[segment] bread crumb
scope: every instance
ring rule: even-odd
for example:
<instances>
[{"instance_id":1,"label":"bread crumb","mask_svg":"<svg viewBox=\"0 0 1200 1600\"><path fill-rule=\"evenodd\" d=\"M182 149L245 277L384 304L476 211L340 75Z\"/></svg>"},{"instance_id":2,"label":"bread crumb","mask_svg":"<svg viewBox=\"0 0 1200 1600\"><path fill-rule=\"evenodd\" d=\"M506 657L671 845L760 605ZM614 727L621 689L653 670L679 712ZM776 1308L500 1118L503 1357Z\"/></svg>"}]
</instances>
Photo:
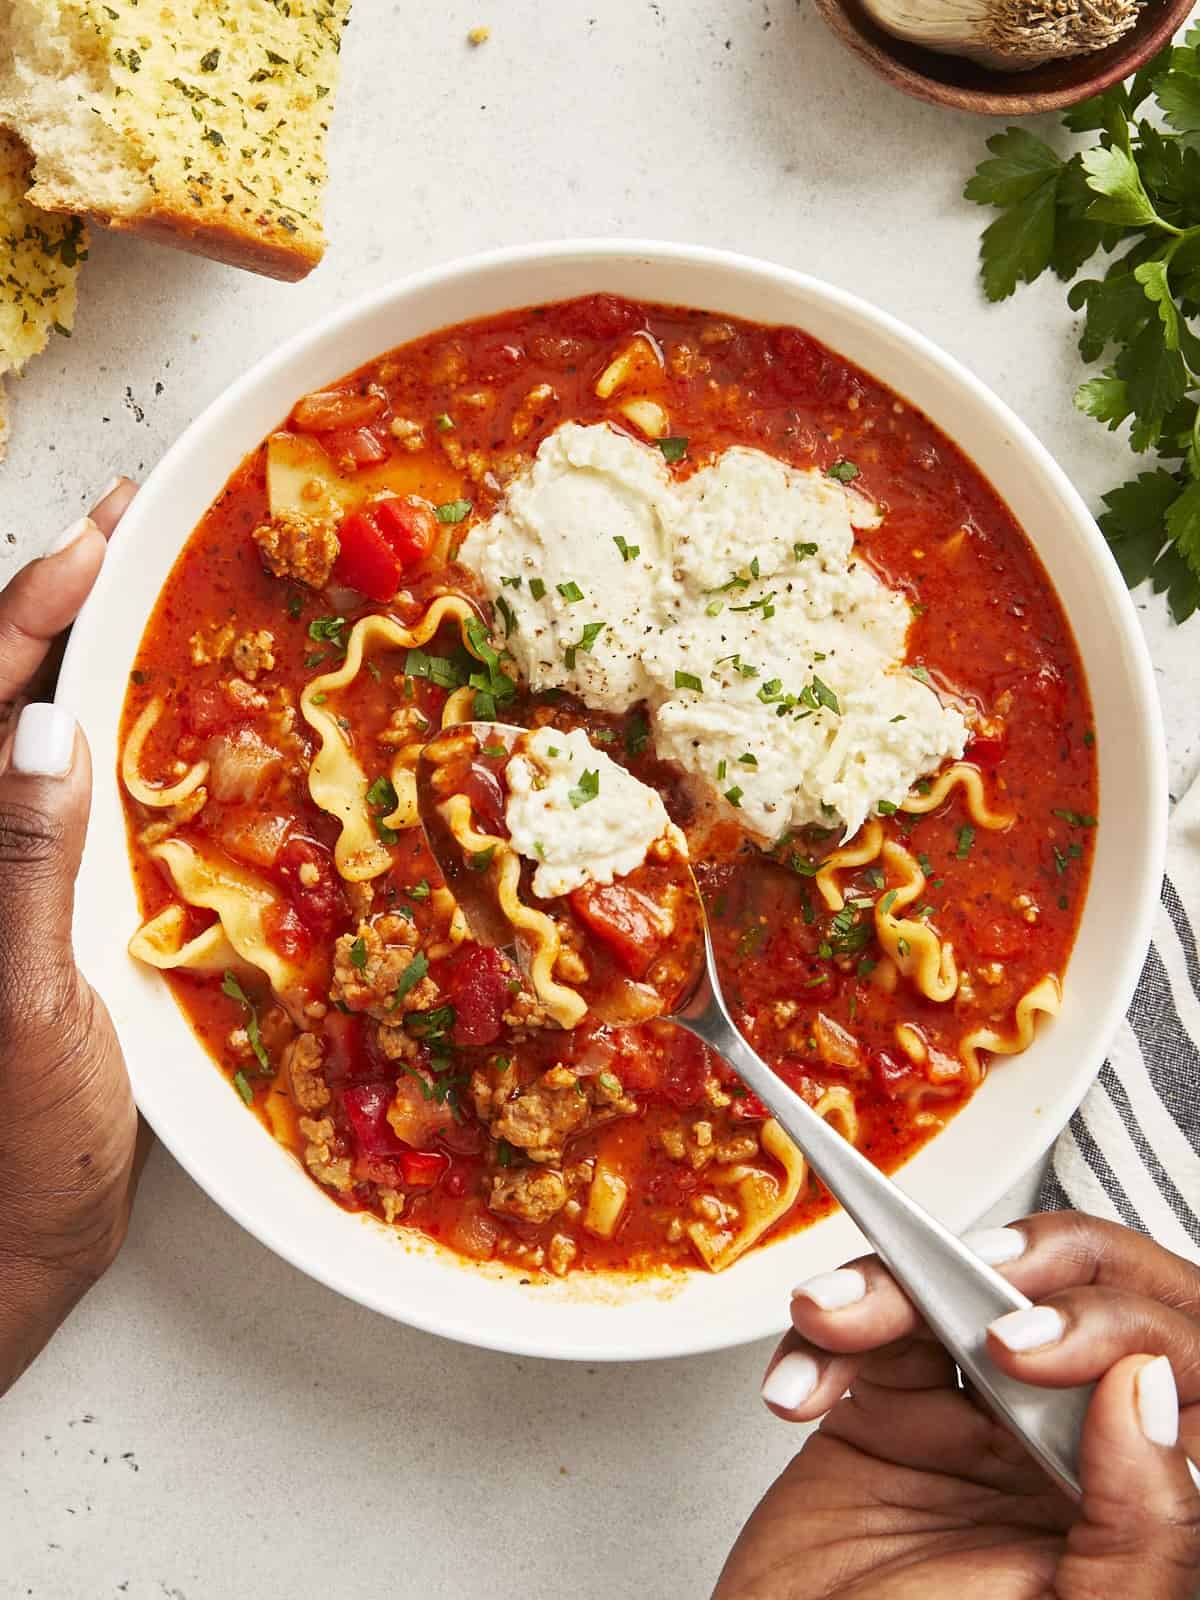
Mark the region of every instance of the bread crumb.
<instances>
[{"instance_id":1,"label":"bread crumb","mask_svg":"<svg viewBox=\"0 0 1200 1600\"><path fill-rule=\"evenodd\" d=\"M490 37L490 28L485 26L476 26L469 30L467 35L468 43L475 48L484 44Z\"/></svg>"}]
</instances>

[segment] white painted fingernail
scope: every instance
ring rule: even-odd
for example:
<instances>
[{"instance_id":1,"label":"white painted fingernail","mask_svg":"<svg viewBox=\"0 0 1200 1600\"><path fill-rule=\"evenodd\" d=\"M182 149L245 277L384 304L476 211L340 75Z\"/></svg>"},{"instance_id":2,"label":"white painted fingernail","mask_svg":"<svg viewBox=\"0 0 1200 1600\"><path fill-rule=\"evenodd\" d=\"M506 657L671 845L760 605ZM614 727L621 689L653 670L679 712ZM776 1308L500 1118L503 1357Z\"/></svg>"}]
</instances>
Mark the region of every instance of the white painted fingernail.
<instances>
[{"instance_id":1,"label":"white painted fingernail","mask_svg":"<svg viewBox=\"0 0 1200 1600\"><path fill-rule=\"evenodd\" d=\"M794 1296L802 1296L811 1300L822 1310L831 1311L841 1309L861 1301L868 1291L865 1277L859 1270L852 1268L843 1268L818 1275L798 1286L793 1292Z\"/></svg>"},{"instance_id":2,"label":"white painted fingernail","mask_svg":"<svg viewBox=\"0 0 1200 1600\"><path fill-rule=\"evenodd\" d=\"M17 726L11 753L11 766L15 771L28 776L59 777L67 774L72 765L76 731L75 719L59 707L49 703L31 703L22 710Z\"/></svg>"},{"instance_id":3,"label":"white painted fingernail","mask_svg":"<svg viewBox=\"0 0 1200 1600\"><path fill-rule=\"evenodd\" d=\"M793 1351L781 1359L769 1373L762 1387L762 1398L768 1403L786 1411L794 1410L804 1403L816 1389L821 1372L814 1359L803 1351Z\"/></svg>"},{"instance_id":4,"label":"white painted fingernail","mask_svg":"<svg viewBox=\"0 0 1200 1600\"><path fill-rule=\"evenodd\" d=\"M1170 1363L1166 1357L1161 1356L1148 1362L1139 1369L1134 1378L1135 1403L1142 1432L1150 1442L1160 1446L1173 1447L1178 1441L1179 1404L1177 1389Z\"/></svg>"},{"instance_id":5,"label":"white painted fingernail","mask_svg":"<svg viewBox=\"0 0 1200 1600\"><path fill-rule=\"evenodd\" d=\"M94 509L98 509L110 495L114 493L125 481L123 475L115 475L106 485L99 494L96 500Z\"/></svg>"},{"instance_id":6,"label":"white painted fingernail","mask_svg":"<svg viewBox=\"0 0 1200 1600\"><path fill-rule=\"evenodd\" d=\"M1004 1315L989 1324L989 1331L1010 1351L1021 1353L1046 1347L1058 1343L1065 1331L1065 1321L1058 1311L1048 1306L1031 1306Z\"/></svg>"},{"instance_id":7,"label":"white painted fingernail","mask_svg":"<svg viewBox=\"0 0 1200 1600\"><path fill-rule=\"evenodd\" d=\"M1021 1231L1011 1226L970 1231L962 1236L962 1242L987 1264L995 1266L1008 1263L1019 1258L1025 1252L1026 1240Z\"/></svg>"},{"instance_id":8,"label":"white painted fingernail","mask_svg":"<svg viewBox=\"0 0 1200 1600\"><path fill-rule=\"evenodd\" d=\"M74 522L59 535L51 544L46 551L46 555L55 555L69 548L88 532L94 530L96 526L90 517L85 516Z\"/></svg>"}]
</instances>

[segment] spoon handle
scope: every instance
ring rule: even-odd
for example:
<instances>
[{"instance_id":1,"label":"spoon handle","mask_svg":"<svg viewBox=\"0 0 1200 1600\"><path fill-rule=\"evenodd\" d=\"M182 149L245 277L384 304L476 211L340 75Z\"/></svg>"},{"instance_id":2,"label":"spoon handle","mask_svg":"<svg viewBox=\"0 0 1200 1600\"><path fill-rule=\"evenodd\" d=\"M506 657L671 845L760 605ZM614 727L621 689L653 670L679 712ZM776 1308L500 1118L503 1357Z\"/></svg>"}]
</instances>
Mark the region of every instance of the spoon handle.
<instances>
[{"instance_id":1,"label":"spoon handle","mask_svg":"<svg viewBox=\"0 0 1200 1600\"><path fill-rule=\"evenodd\" d=\"M987 1353L985 1329L994 1318L1032 1303L884 1175L785 1084L751 1048L729 1017L718 983L706 929L708 971L686 1008L673 1018L721 1055L779 1122L866 1237L973 1386L1055 1480L1070 1496L1079 1497L1078 1459L1082 1425L1094 1385L1044 1390L1016 1380L996 1367Z\"/></svg>"}]
</instances>

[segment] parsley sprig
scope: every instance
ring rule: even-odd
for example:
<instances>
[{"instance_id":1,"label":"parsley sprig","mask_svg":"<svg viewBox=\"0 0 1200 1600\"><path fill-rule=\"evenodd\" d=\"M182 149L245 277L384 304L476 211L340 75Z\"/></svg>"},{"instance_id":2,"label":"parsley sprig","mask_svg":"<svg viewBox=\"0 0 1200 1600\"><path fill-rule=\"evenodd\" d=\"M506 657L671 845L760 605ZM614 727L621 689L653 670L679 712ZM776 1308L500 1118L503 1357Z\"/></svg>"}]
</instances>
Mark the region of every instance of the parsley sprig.
<instances>
[{"instance_id":1,"label":"parsley sprig","mask_svg":"<svg viewBox=\"0 0 1200 1600\"><path fill-rule=\"evenodd\" d=\"M1100 525L1130 589L1150 578L1156 593L1165 590L1173 619L1181 623L1200 606L1200 392L1200 140L1200 26L1193 26L1180 47L1167 47L1128 82L1070 109L1062 120L1070 132L1094 136L1088 147L1064 157L1026 129L1011 127L987 141L992 158L983 162L966 186L965 197L1001 212L982 235L981 266L985 293L998 301L1049 269L1071 286L1067 303L1085 316L1078 347L1085 362L1107 363L1076 390L1075 405L1111 430L1129 424L1129 444L1138 455L1153 451L1159 460L1104 496ZM1111 258L1099 276L1078 276L1099 250Z\"/></svg>"}]
</instances>

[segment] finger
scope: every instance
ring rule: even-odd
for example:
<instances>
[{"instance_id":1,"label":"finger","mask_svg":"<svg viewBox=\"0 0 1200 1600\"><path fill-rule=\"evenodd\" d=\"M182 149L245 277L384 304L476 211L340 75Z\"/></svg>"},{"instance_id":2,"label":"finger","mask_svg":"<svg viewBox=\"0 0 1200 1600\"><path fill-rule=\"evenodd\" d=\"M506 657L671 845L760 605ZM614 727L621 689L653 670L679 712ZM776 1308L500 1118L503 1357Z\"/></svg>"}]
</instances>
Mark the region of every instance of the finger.
<instances>
[{"instance_id":1,"label":"finger","mask_svg":"<svg viewBox=\"0 0 1200 1600\"><path fill-rule=\"evenodd\" d=\"M47 654L51 641L73 621L96 580L105 554L106 536L112 532L137 490L129 479L119 479L90 514L74 523L53 542L48 552L24 567L0 594L0 704L13 701L26 690Z\"/></svg>"},{"instance_id":2,"label":"finger","mask_svg":"<svg viewBox=\"0 0 1200 1600\"><path fill-rule=\"evenodd\" d=\"M1055 1587L1058 1594L1122 1596L1122 1600L1189 1600L1194 1595L1200 1559L1200 1500L1178 1440L1178 1393L1169 1361L1140 1353L1124 1358L1101 1379L1088 1410L1081 1439L1080 1470L1082 1493L1079 1519L1072 1528Z\"/></svg>"},{"instance_id":3,"label":"finger","mask_svg":"<svg viewBox=\"0 0 1200 1600\"><path fill-rule=\"evenodd\" d=\"M1005 1314L988 1327L988 1350L998 1366L1023 1381L1050 1387L1072 1386L1096 1380L1123 1356L1148 1351L1168 1357L1185 1402L1200 1399L1200 1324L1185 1313L1123 1289L1091 1286L1064 1290L1032 1306Z\"/></svg>"},{"instance_id":4,"label":"finger","mask_svg":"<svg viewBox=\"0 0 1200 1600\"><path fill-rule=\"evenodd\" d=\"M804 1338L823 1349L840 1353L864 1352L912 1336L925 1328L917 1312L895 1281L875 1256L865 1256L835 1271L818 1275L794 1289L790 1309L794 1328Z\"/></svg>"},{"instance_id":5,"label":"finger","mask_svg":"<svg viewBox=\"0 0 1200 1600\"><path fill-rule=\"evenodd\" d=\"M90 802L91 772L87 745L73 718L60 707L34 702L23 709L0 759L0 1036L4 1041L3 1063L11 1072L19 1069L24 1051L47 1033L77 1019L81 991L70 942L75 879L82 851Z\"/></svg>"},{"instance_id":6,"label":"finger","mask_svg":"<svg viewBox=\"0 0 1200 1600\"><path fill-rule=\"evenodd\" d=\"M867 1385L882 1390L924 1390L940 1386L955 1387L956 1369L952 1360L933 1341L907 1341L861 1356L835 1356L793 1333L786 1334L771 1359L761 1393L769 1409L788 1421L810 1421L824 1414L849 1389L856 1394Z\"/></svg>"},{"instance_id":7,"label":"finger","mask_svg":"<svg viewBox=\"0 0 1200 1600\"><path fill-rule=\"evenodd\" d=\"M91 519L107 538L111 535L138 491L138 485L127 476L119 476L105 492L90 513Z\"/></svg>"},{"instance_id":8,"label":"finger","mask_svg":"<svg viewBox=\"0 0 1200 1600\"><path fill-rule=\"evenodd\" d=\"M983 1230L965 1238L977 1249L982 1241L985 1255L1016 1286L1035 1301L1067 1287L1088 1284L1119 1287L1167 1305L1200 1313L1200 1273L1193 1264L1132 1229L1074 1212L1058 1212L1026 1217L1004 1229ZM1008 1241L1003 1261L988 1256L986 1250L1001 1248L1001 1235Z\"/></svg>"}]
</instances>

